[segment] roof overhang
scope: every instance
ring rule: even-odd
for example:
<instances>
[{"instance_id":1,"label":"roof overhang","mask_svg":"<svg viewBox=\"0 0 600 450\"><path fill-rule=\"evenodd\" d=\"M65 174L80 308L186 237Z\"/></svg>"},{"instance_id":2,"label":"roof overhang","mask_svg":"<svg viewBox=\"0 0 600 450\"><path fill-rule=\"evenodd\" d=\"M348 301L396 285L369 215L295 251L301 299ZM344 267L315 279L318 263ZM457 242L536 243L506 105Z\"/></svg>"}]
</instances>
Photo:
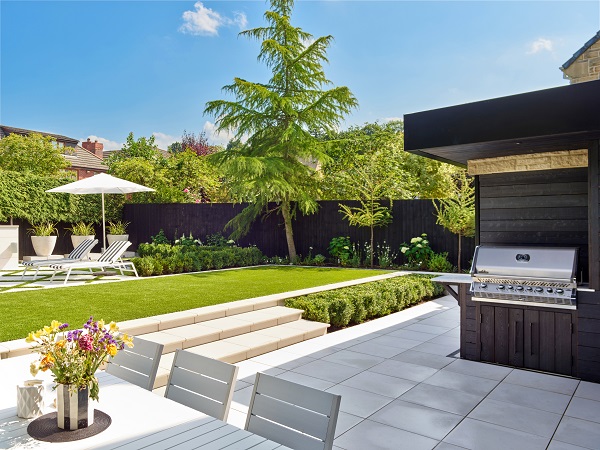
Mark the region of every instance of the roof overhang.
<instances>
[{"instance_id":1,"label":"roof overhang","mask_svg":"<svg viewBox=\"0 0 600 450\"><path fill-rule=\"evenodd\" d=\"M591 141L600 139L600 80L594 81L449 107L404 115L406 151L445 162L465 166L468 160L544 152L588 148Z\"/></svg>"}]
</instances>

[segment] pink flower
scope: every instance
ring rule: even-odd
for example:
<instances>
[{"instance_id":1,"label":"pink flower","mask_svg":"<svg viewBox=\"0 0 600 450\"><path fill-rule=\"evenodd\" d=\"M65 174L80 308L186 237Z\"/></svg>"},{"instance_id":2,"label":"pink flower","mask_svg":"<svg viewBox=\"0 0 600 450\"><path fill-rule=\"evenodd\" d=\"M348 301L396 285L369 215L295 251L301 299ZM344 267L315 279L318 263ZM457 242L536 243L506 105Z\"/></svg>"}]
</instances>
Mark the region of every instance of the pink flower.
<instances>
[{"instance_id":1,"label":"pink flower","mask_svg":"<svg viewBox=\"0 0 600 450\"><path fill-rule=\"evenodd\" d=\"M80 337L78 341L79 347L83 350L88 351L92 351L93 349L93 339L91 335L85 334Z\"/></svg>"},{"instance_id":2,"label":"pink flower","mask_svg":"<svg viewBox=\"0 0 600 450\"><path fill-rule=\"evenodd\" d=\"M186 187L183 191L184 193L188 193L189 191L188 187L187 189Z\"/></svg>"},{"instance_id":3,"label":"pink flower","mask_svg":"<svg viewBox=\"0 0 600 450\"><path fill-rule=\"evenodd\" d=\"M196 198L195 203L200 203L200 201L201 200L197 199Z\"/></svg>"}]
</instances>

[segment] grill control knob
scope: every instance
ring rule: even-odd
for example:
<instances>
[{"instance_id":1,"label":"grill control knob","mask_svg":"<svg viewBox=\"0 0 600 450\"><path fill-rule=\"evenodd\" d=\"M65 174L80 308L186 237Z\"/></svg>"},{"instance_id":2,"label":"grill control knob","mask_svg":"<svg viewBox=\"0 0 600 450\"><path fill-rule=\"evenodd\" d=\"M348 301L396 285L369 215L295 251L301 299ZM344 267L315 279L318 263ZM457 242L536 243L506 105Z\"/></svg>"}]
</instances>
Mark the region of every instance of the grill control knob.
<instances>
[{"instance_id":1,"label":"grill control knob","mask_svg":"<svg viewBox=\"0 0 600 450\"><path fill-rule=\"evenodd\" d=\"M505 286L501 284L500 283L497 287L498 290L504 290L505 288Z\"/></svg>"},{"instance_id":2,"label":"grill control knob","mask_svg":"<svg viewBox=\"0 0 600 450\"><path fill-rule=\"evenodd\" d=\"M507 287L509 290L513 290L514 289L512 285L508 285Z\"/></svg>"},{"instance_id":3,"label":"grill control knob","mask_svg":"<svg viewBox=\"0 0 600 450\"><path fill-rule=\"evenodd\" d=\"M487 284L484 283L480 283L480 288L483 289L487 289Z\"/></svg>"},{"instance_id":4,"label":"grill control knob","mask_svg":"<svg viewBox=\"0 0 600 450\"><path fill-rule=\"evenodd\" d=\"M548 288L545 290L549 293L553 293L555 291L551 288Z\"/></svg>"},{"instance_id":5,"label":"grill control knob","mask_svg":"<svg viewBox=\"0 0 600 450\"><path fill-rule=\"evenodd\" d=\"M526 290L529 292L532 292L533 290L534 289L530 286L527 286Z\"/></svg>"},{"instance_id":6,"label":"grill control knob","mask_svg":"<svg viewBox=\"0 0 600 450\"><path fill-rule=\"evenodd\" d=\"M516 289L518 291L522 291L524 290L523 286L517 286Z\"/></svg>"},{"instance_id":7,"label":"grill control knob","mask_svg":"<svg viewBox=\"0 0 600 450\"><path fill-rule=\"evenodd\" d=\"M535 291L539 293L542 292L543 292L543 288L539 287L537 287L536 286Z\"/></svg>"},{"instance_id":8,"label":"grill control knob","mask_svg":"<svg viewBox=\"0 0 600 450\"><path fill-rule=\"evenodd\" d=\"M556 293L559 294L563 294L564 292L564 290L562 289L556 289Z\"/></svg>"}]
</instances>

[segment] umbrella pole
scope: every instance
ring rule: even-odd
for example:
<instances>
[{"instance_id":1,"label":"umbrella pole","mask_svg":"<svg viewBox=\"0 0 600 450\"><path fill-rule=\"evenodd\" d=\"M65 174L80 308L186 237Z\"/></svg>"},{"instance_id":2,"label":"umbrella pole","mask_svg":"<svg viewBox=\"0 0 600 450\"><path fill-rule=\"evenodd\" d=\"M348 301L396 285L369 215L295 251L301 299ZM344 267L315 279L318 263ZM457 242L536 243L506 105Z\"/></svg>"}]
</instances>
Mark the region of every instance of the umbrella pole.
<instances>
[{"instance_id":1,"label":"umbrella pole","mask_svg":"<svg viewBox=\"0 0 600 450\"><path fill-rule=\"evenodd\" d=\"M101 194L102 198L102 210L103 230L103 248L102 250L103 254L106 249L106 230L105 211L105 206L104 193Z\"/></svg>"}]
</instances>

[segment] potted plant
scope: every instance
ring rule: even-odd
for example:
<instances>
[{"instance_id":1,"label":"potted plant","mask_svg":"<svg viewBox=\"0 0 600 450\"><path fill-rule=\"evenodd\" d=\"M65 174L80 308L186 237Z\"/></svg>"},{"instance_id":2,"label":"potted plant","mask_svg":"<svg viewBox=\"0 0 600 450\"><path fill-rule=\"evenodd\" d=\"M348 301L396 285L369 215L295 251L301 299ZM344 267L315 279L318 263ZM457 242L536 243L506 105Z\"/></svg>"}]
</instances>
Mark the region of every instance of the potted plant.
<instances>
[{"instance_id":1,"label":"potted plant","mask_svg":"<svg viewBox=\"0 0 600 450\"><path fill-rule=\"evenodd\" d=\"M111 244L115 241L129 241L129 236L126 231L127 226L130 224L129 222L117 221L115 222L108 222L107 228L108 232L106 238L109 246Z\"/></svg>"},{"instance_id":2,"label":"potted plant","mask_svg":"<svg viewBox=\"0 0 600 450\"><path fill-rule=\"evenodd\" d=\"M37 224L32 224L32 227L28 231L31 235L32 244L37 256L41 256L46 257L51 255L56 244L58 232L56 228L56 224L49 222L44 222ZM56 232L56 236L52 234Z\"/></svg>"},{"instance_id":3,"label":"potted plant","mask_svg":"<svg viewBox=\"0 0 600 450\"><path fill-rule=\"evenodd\" d=\"M69 324L56 321L28 335L25 342L34 344L32 351L39 353L39 359L30 365L30 373L35 377L39 370L45 371L49 370L53 375L59 399L68 399L68 401L57 401L57 424L59 428L70 430L80 429L92 425L94 417L92 400L99 401L99 388L96 372L101 365L125 347L133 348L133 337L120 333L117 324L113 322L107 324L103 321L94 321L91 316L81 329L67 331ZM67 420L79 416L80 420Z\"/></svg>"},{"instance_id":4,"label":"potted plant","mask_svg":"<svg viewBox=\"0 0 600 450\"><path fill-rule=\"evenodd\" d=\"M85 240L94 239L95 235L95 231L92 224L87 224L83 221L73 224L71 228L65 228L72 232L71 239L74 248L81 244Z\"/></svg>"}]
</instances>

